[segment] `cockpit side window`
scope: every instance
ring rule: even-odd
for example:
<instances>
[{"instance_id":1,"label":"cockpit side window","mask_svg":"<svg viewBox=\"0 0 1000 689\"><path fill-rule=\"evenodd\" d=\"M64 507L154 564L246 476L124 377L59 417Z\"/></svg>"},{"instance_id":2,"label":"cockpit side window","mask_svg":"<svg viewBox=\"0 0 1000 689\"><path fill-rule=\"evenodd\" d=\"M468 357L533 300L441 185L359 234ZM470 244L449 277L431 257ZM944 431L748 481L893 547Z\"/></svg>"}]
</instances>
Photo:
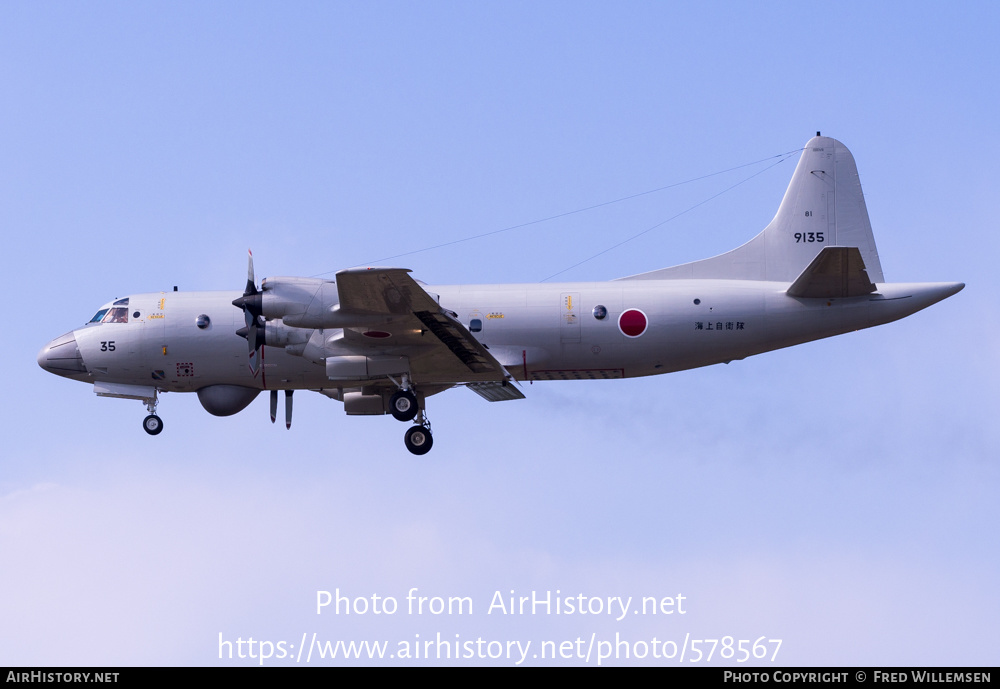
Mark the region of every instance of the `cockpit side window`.
<instances>
[{"instance_id":1,"label":"cockpit side window","mask_svg":"<svg viewBox=\"0 0 1000 689\"><path fill-rule=\"evenodd\" d=\"M102 320L102 323L128 323L128 309L124 307L114 307L109 310Z\"/></svg>"}]
</instances>

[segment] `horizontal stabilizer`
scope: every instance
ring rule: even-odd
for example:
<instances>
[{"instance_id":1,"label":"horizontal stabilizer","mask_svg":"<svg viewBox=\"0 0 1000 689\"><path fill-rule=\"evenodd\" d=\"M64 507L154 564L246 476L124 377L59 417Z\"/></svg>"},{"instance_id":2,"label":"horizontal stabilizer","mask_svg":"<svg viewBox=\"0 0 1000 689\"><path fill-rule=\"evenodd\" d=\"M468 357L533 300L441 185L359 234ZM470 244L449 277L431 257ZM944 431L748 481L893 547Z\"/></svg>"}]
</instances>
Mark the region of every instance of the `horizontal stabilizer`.
<instances>
[{"instance_id":1,"label":"horizontal stabilizer","mask_svg":"<svg viewBox=\"0 0 1000 689\"><path fill-rule=\"evenodd\" d=\"M466 384L468 388L485 399L491 402L519 399L524 399L525 396L514 382L506 381L479 382Z\"/></svg>"},{"instance_id":2,"label":"horizontal stabilizer","mask_svg":"<svg viewBox=\"0 0 1000 689\"><path fill-rule=\"evenodd\" d=\"M854 247L827 246L817 255L809 265L789 287L787 294L794 297L809 298L839 298L863 296L875 291L876 287L870 280L859 249Z\"/></svg>"}]
</instances>

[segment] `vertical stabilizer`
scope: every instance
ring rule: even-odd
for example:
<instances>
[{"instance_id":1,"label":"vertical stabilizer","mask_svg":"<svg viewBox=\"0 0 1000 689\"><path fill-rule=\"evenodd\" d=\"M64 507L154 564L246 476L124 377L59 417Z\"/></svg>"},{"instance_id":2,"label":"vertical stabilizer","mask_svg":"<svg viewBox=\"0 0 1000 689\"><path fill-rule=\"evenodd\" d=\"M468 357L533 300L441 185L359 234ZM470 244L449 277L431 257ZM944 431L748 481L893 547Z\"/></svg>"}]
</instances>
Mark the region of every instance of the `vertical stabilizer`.
<instances>
[{"instance_id":1,"label":"vertical stabilizer","mask_svg":"<svg viewBox=\"0 0 1000 689\"><path fill-rule=\"evenodd\" d=\"M774 219L761 233L742 246L716 257L633 276L624 279L735 279L792 282L806 269L823 248L830 246L855 247L859 250L869 279L876 284L884 280L855 161L847 147L833 138L816 136L807 143Z\"/></svg>"}]
</instances>

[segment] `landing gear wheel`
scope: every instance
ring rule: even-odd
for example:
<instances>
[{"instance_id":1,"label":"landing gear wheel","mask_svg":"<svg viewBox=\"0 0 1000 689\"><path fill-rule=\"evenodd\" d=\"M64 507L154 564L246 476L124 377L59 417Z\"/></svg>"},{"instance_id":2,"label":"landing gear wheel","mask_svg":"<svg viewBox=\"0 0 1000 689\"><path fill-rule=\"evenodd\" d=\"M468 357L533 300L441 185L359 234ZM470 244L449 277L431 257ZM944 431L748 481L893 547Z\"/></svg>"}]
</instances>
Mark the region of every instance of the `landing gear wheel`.
<instances>
[{"instance_id":1,"label":"landing gear wheel","mask_svg":"<svg viewBox=\"0 0 1000 689\"><path fill-rule=\"evenodd\" d=\"M418 408L416 396L410 391L400 390L393 394L390 400L390 411L394 418L400 421L408 422L414 419L418 412Z\"/></svg>"},{"instance_id":2,"label":"landing gear wheel","mask_svg":"<svg viewBox=\"0 0 1000 689\"><path fill-rule=\"evenodd\" d=\"M412 453L416 455L422 455L427 453L431 448L433 444L433 439L430 430L423 426L412 426L405 434L404 441L407 449Z\"/></svg>"},{"instance_id":3,"label":"landing gear wheel","mask_svg":"<svg viewBox=\"0 0 1000 689\"><path fill-rule=\"evenodd\" d=\"M158 435L163 429L163 423L160 417L150 413L143 421L143 427L146 432L151 435Z\"/></svg>"}]
</instances>

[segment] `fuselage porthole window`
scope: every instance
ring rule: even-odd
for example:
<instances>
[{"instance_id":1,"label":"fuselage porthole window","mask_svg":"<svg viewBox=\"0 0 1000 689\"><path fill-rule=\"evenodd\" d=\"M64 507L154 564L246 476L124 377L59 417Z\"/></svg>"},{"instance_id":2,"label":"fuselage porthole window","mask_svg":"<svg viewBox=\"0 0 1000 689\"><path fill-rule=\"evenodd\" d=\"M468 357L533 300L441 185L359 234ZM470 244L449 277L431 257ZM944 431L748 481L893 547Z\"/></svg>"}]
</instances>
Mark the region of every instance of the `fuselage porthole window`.
<instances>
[{"instance_id":1,"label":"fuselage porthole window","mask_svg":"<svg viewBox=\"0 0 1000 689\"><path fill-rule=\"evenodd\" d=\"M482 320L478 318L475 318L470 321L469 329L471 333L481 332L483 328L483 324Z\"/></svg>"},{"instance_id":2,"label":"fuselage porthole window","mask_svg":"<svg viewBox=\"0 0 1000 689\"><path fill-rule=\"evenodd\" d=\"M208 328L211 323L209 316L205 314L200 314L196 319L196 325L198 328L203 330Z\"/></svg>"}]
</instances>

